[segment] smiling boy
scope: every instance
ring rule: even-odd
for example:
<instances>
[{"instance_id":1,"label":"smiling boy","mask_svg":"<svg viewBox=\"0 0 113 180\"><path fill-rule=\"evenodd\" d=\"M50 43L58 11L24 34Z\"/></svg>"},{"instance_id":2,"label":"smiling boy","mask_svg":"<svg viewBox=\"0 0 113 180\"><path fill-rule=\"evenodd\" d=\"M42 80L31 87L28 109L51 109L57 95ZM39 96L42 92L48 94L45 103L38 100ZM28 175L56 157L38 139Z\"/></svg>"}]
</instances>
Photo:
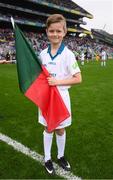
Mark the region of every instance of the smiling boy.
<instances>
[{"instance_id":1,"label":"smiling boy","mask_svg":"<svg viewBox=\"0 0 113 180\"><path fill-rule=\"evenodd\" d=\"M67 33L66 20L61 14L54 14L49 17L48 18L46 24L46 33L48 38L50 42L50 45L40 53L41 61L42 59L42 64L46 67L50 74L50 77L48 77L48 84L51 86L57 86L57 87L62 98L67 108L70 113L70 117L66 119L56 128L54 132L48 132L47 128L47 124L45 120L40 111L39 112L39 122L44 126L43 139L44 147L45 167L48 173L50 174L54 174L55 172L52 161L51 156L51 149L52 145L53 133L55 132L56 136L56 140L58 151L57 157L58 161L58 163L62 168L66 170L70 170L71 168L70 164L69 163L65 158L64 156L66 140L66 132L65 128L71 125L72 118L71 117L71 111L70 98L68 90L72 84L73 85L74 85L82 82L81 73L74 55L72 51L67 48L63 43L63 39Z\"/></svg>"}]
</instances>

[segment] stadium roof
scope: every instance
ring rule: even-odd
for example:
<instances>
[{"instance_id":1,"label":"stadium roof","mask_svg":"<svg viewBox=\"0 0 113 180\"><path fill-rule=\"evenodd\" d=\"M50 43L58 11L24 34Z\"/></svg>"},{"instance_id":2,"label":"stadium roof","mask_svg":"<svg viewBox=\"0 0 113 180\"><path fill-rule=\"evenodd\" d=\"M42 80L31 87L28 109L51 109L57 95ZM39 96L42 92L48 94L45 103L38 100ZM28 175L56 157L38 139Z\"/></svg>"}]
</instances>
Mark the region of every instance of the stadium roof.
<instances>
[{"instance_id":1,"label":"stadium roof","mask_svg":"<svg viewBox=\"0 0 113 180\"><path fill-rule=\"evenodd\" d=\"M16 22L24 26L29 26L33 28L38 27L41 29L39 30L45 29L45 24L47 17L54 13L62 13L66 18L68 27L68 31L71 32L76 33L74 32L90 34L91 32L87 30L80 27L81 23L85 25L87 23L83 21L83 17L87 17L92 18L93 16L75 3L74 3L70 0L64 0L66 1L61 0L59 1L64 3L61 5L57 5L53 2L56 2L56 0L21 0L15 0L17 1L11 0L0 0L0 22L3 23L1 22L7 23L7 26L10 22L10 16L13 16ZM70 9L66 7L70 3ZM63 6L65 1L66 5L66 6Z\"/></svg>"},{"instance_id":2,"label":"stadium roof","mask_svg":"<svg viewBox=\"0 0 113 180\"><path fill-rule=\"evenodd\" d=\"M54 10L55 9L63 11L70 13L75 14L79 16L84 16L89 18L93 18L93 15L89 13L81 7L72 1L71 0L65 0L66 1L67 1L68 4L69 2L70 1L70 3L72 3L73 8L70 8L68 5L68 8L63 6L62 4L62 6L56 5L54 2L53 4L51 0L50 2L52 3L49 3L44 0L43 1L41 0L27 0L25 1L31 2L37 4L43 5L51 8L51 6Z\"/></svg>"}]
</instances>

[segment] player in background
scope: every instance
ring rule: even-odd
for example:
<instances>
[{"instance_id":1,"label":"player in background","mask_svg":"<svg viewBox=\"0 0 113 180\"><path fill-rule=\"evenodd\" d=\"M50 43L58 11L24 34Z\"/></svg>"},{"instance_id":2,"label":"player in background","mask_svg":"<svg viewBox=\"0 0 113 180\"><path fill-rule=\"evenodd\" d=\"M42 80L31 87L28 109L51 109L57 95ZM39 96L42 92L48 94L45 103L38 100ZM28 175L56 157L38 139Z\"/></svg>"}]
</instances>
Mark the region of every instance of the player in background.
<instances>
[{"instance_id":1,"label":"player in background","mask_svg":"<svg viewBox=\"0 0 113 180\"><path fill-rule=\"evenodd\" d=\"M101 57L101 66L106 66L107 54L105 50L103 49L102 48Z\"/></svg>"},{"instance_id":2,"label":"player in background","mask_svg":"<svg viewBox=\"0 0 113 180\"><path fill-rule=\"evenodd\" d=\"M85 57L84 51L82 51L80 56L81 62L82 67L84 65Z\"/></svg>"}]
</instances>

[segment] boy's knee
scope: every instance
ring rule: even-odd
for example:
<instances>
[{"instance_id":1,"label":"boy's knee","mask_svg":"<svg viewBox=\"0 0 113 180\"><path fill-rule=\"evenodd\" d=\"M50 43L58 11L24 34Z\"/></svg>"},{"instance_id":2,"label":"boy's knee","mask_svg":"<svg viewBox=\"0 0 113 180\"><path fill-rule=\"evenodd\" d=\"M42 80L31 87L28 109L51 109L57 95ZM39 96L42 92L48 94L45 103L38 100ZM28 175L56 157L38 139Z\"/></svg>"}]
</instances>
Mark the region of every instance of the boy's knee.
<instances>
[{"instance_id":1,"label":"boy's knee","mask_svg":"<svg viewBox=\"0 0 113 180\"><path fill-rule=\"evenodd\" d=\"M60 129L56 129L55 131L57 135L62 136L64 134L65 130L64 128ZM51 133L50 134L54 132L48 132L48 130L46 126L45 128L45 132L47 133Z\"/></svg>"},{"instance_id":2,"label":"boy's knee","mask_svg":"<svg viewBox=\"0 0 113 180\"><path fill-rule=\"evenodd\" d=\"M55 131L49 132L46 126L44 129L46 133L50 134L54 132Z\"/></svg>"},{"instance_id":3,"label":"boy's knee","mask_svg":"<svg viewBox=\"0 0 113 180\"><path fill-rule=\"evenodd\" d=\"M62 136L64 134L65 130L64 128L60 129L56 129L55 131L57 135Z\"/></svg>"}]
</instances>

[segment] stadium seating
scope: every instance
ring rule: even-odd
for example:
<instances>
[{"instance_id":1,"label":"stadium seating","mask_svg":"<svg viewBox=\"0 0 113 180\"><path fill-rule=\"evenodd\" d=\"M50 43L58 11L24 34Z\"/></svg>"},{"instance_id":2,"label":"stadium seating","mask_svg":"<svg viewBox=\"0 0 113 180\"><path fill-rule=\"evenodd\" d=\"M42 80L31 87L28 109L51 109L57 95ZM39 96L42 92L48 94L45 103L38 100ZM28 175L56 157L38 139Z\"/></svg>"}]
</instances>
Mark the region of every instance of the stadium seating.
<instances>
[{"instance_id":1,"label":"stadium seating","mask_svg":"<svg viewBox=\"0 0 113 180\"><path fill-rule=\"evenodd\" d=\"M109 46L108 45L101 42L96 42L96 40L94 39L90 39L92 38L88 36L88 37L83 38L72 36L68 34L65 38L65 39L64 43L76 54L76 53L79 54L81 53L81 51L87 52L85 51L88 50L90 55L89 55L92 60L92 55L100 54L102 48L103 50L103 47L106 51L109 57L112 57L113 55L113 48ZM14 61L15 57L15 48L13 32L11 29L0 29L0 58L1 60L5 59L7 51L8 52L10 52L11 56L11 57ZM39 54L41 50L47 47L48 43L48 41L45 33L26 32L25 32L24 32L26 37L27 37L29 41L33 47L36 53ZM78 58L79 60L79 57Z\"/></svg>"},{"instance_id":2,"label":"stadium seating","mask_svg":"<svg viewBox=\"0 0 113 180\"><path fill-rule=\"evenodd\" d=\"M81 27L79 26L86 23L83 21L83 17L87 17L92 18L91 14L81 7L76 4L72 1L65 0L43 0L45 1L37 0L22 0L24 1L16 0L17 1L9 0L11 1L5 0L1 0L0 3L0 56L0 60L2 60L6 59L6 54L9 53L12 60L15 60L15 48L13 32L10 20L11 15L15 20L15 21L22 29L32 45L36 53L37 54L48 45L48 41L45 32L45 23L48 16L53 13L61 13L65 16L67 20L68 32L65 39L64 43L74 52L78 60L82 51L86 52L87 50L89 58L94 58L95 54L100 54L102 48L104 48L106 51L109 57L113 57L113 44L110 44L111 41L107 42L107 41L103 42L101 37L99 40L100 35L92 39L91 37L89 32ZM80 33L84 33L89 34L85 38L79 37ZM108 40L109 35L104 34L104 38L102 39L106 39Z\"/></svg>"}]
</instances>

